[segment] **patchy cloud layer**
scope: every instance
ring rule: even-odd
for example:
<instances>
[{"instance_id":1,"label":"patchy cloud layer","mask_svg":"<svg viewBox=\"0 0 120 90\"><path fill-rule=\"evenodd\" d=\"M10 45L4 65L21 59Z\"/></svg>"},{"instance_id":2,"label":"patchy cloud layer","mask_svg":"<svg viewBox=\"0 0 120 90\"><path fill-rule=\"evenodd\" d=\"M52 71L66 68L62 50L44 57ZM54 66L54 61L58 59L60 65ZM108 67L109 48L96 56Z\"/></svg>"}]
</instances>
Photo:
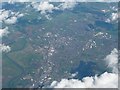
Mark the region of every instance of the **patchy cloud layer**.
<instances>
[{"instance_id":1,"label":"patchy cloud layer","mask_svg":"<svg viewBox=\"0 0 120 90\"><path fill-rule=\"evenodd\" d=\"M120 0L75 0L73 1L82 2L89 2L87 1L92 2L118 2ZM28 2L37 1L38 2L43 1L45 0L4 0L6 3L6 1L9 2ZM47 0L45 1L56 2L62 2L64 0ZM66 1L67 1L68 0L66 0Z\"/></svg>"},{"instance_id":2,"label":"patchy cloud layer","mask_svg":"<svg viewBox=\"0 0 120 90\"><path fill-rule=\"evenodd\" d=\"M62 3L60 5L56 6L53 4L47 1L42 1L38 3L34 2L32 2L32 4L33 8L40 12L42 15L46 15L44 16L49 20L51 20L52 19L50 15L48 14L53 13L53 10L62 10L69 9L73 9L77 3L72 1L75 1L73 0L69 0L67 1L62 1Z\"/></svg>"},{"instance_id":3,"label":"patchy cloud layer","mask_svg":"<svg viewBox=\"0 0 120 90\"><path fill-rule=\"evenodd\" d=\"M52 13L54 9L55 10L59 10L70 9L74 8L77 3L73 0L67 0L69 1L64 1L59 5L57 7L50 3L51 2L45 1L38 3L34 3L36 2L32 3L32 6L36 9L42 13L40 14Z\"/></svg>"},{"instance_id":4,"label":"patchy cloud layer","mask_svg":"<svg viewBox=\"0 0 120 90\"><path fill-rule=\"evenodd\" d=\"M111 7L111 11L112 9L113 13L112 12L109 18L107 18L106 22L110 23L111 22L118 22L118 18L119 14L118 9L117 7Z\"/></svg>"},{"instance_id":5,"label":"patchy cloud layer","mask_svg":"<svg viewBox=\"0 0 120 90\"><path fill-rule=\"evenodd\" d=\"M118 76L117 72L118 72L117 68L118 58L118 53L117 49L113 49L113 51L104 59L107 64L109 68L111 68L113 72L111 73L105 72L99 76L98 75L91 77L85 77L81 80L75 79L69 79L71 80L66 79L62 79L60 82L54 81L53 82L51 85L51 87L58 88L102 88L100 87L105 88L117 88L118 86ZM41 14L45 15L47 19L50 19L50 17L48 13L52 13L54 9L55 10L58 10L73 9L77 3L73 0L69 0L68 2L64 1L57 7L50 3L46 1L38 3L32 3L32 5L38 12L39 10ZM0 10L0 21L5 23L6 24L15 24L20 17L24 16L24 15L18 12L7 11L3 9L4 10ZM0 51L4 52L8 52L12 49L8 46L3 44L0 44ZM112 13L110 19L107 20L107 22L116 21L118 18L118 14L116 13ZM9 32L8 33L8 29L7 27L3 29L0 29L0 37L7 35ZM101 35L103 34L101 33L97 34L96 35L96 36ZM100 1L102 0L98 0ZM103 12L105 12L104 10ZM95 44L94 45L95 47Z\"/></svg>"},{"instance_id":6,"label":"patchy cloud layer","mask_svg":"<svg viewBox=\"0 0 120 90\"><path fill-rule=\"evenodd\" d=\"M114 48L112 52L111 50L111 53L107 56L106 56L105 60L107 63L109 67L113 69L113 72L111 73L106 72L102 74L99 76L95 75L97 76L91 77L85 77L81 80L76 79L72 79L68 80L69 79L63 79L59 82L55 81L52 82L51 87L54 88L117 88L118 86L118 75L116 71L117 67L118 59L118 52L116 48L115 49Z\"/></svg>"},{"instance_id":7,"label":"patchy cloud layer","mask_svg":"<svg viewBox=\"0 0 120 90\"><path fill-rule=\"evenodd\" d=\"M78 1L76 0L59 0L59 2L62 2L60 4L56 6L52 3L49 3L53 1L51 0L47 0L49 1L45 0L47 1L42 1L38 3L39 2L32 2L32 4L33 8L34 8L42 14L44 14L47 19L50 19L49 16L50 18L50 14L48 13L53 13L53 10L59 10L57 11L61 10L72 9L77 5ZM113 13L111 13L111 14L105 21L109 23L112 22L116 22L118 18L117 7L113 7L109 8L113 11L115 12ZM100 10L105 13L110 11L111 10L106 10L102 9L104 10ZM106 0L95 0L93 1L103 2ZM81 2L85 2L88 0L81 0ZM109 0L111 1L113 0Z\"/></svg>"}]
</instances>

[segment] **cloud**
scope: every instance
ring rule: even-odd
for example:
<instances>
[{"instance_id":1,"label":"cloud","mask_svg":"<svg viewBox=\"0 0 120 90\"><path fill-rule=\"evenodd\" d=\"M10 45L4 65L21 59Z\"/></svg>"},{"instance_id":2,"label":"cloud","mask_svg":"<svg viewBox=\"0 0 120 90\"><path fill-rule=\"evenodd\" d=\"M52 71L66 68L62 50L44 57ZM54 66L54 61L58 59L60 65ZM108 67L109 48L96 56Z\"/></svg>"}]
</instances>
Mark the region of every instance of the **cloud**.
<instances>
[{"instance_id":1,"label":"cloud","mask_svg":"<svg viewBox=\"0 0 120 90\"><path fill-rule=\"evenodd\" d=\"M79 1L77 0L59 0L59 2L62 2L60 4L56 6L52 3L49 3L53 1L52 0L49 0L45 1L40 1L39 3L37 2L32 2L32 4L33 8L40 12L43 16L44 14L46 18L50 20L52 19L48 17L49 12L50 13L53 13L53 10L59 10L57 11L61 10L72 9L77 5ZM116 13L112 13L112 15L110 19L111 20L107 19L106 22L110 22L110 20L114 21L112 20L117 20L118 15ZM105 0L94 0L99 2L101 1L102 2ZM85 2L88 0L81 0L81 2ZM102 12L106 12L108 11L102 10Z\"/></svg>"},{"instance_id":2,"label":"cloud","mask_svg":"<svg viewBox=\"0 0 120 90\"><path fill-rule=\"evenodd\" d=\"M118 75L115 69L117 65L118 61L118 51L116 48L112 50L110 54L106 56L105 60L108 66L112 68L113 70L113 72L111 73L105 72L99 76L97 75L89 77L85 77L81 80L76 79L72 79L68 80L69 79L63 79L59 82L55 81L52 82L50 86L52 88L118 88Z\"/></svg>"},{"instance_id":3,"label":"cloud","mask_svg":"<svg viewBox=\"0 0 120 90\"><path fill-rule=\"evenodd\" d=\"M7 17L8 19L9 14L9 11L6 11L5 9L1 9L3 10L0 10L0 22L4 21Z\"/></svg>"},{"instance_id":4,"label":"cloud","mask_svg":"<svg viewBox=\"0 0 120 90\"><path fill-rule=\"evenodd\" d=\"M52 17L48 14L44 16L49 20L52 20Z\"/></svg>"},{"instance_id":5,"label":"cloud","mask_svg":"<svg viewBox=\"0 0 120 90\"><path fill-rule=\"evenodd\" d=\"M45 15L46 18L50 20L51 20L51 18L49 14L49 13L53 13L53 10L62 10L69 9L73 9L77 3L73 0L69 0L67 1L63 0L59 1L62 2L60 5L56 6L48 1L41 1L40 3L32 2L32 4L33 8L37 10L38 12L39 10L42 15Z\"/></svg>"},{"instance_id":6,"label":"cloud","mask_svg":"<svg viewBox=\"0 0 120 90\"><path fill-rule=\"evenodd\" d=\"M29 2L33 0L5 0L10 4L14 4L14 2Z\"/></svg>"},{"instance_id":7,"label":"cloud","mask_svg":"<svg viewBox=\"0 0 120 90\"><path fill-rule=\"evenodd\" d=\"M118 18L118 13L112 13L111 18L112 21L116 21Z\"/></svg>"},{"instance_id":8,"label":"cloud","mask_svg":"<svg viewBox=\"0 0 120 90\"><path fill-rule=\"evenodd\" d=\"M51 13L55 8L53 4L51 4L48 2L41 2L38 8L39 11L40 9L41 13L41 14L45 14L47 12Z\"/></svg>"},{"instance_id":9,"label":"cloud","mask_svg":"<svg viewBox=\"0 0 120 90\"><path fill-rule=\"evenodd\" d=\"M5 20L3 21L7 24L15 24L17 21L17 17L14 16Z\"/></svg>"},{"instance_id":10,"label":"cloud","mask_svg":"<svg viewBox=\"0 0 120 90\"><path fill-rule=\"evenodd\" d=\"M18 13L18 18L20 18L24 16L23 12L22 14L21 12L19 15Z\"/></svg>"},{"instance_id":11,"label":"cloud","mask_svg":"<svg viewBox=\"0 0 120 90\"><path fill-rule=\"evenodd\" d=\"M110 23L111 22L118 22L119 14L117 11L118 11L118 8L114 7L112 7L111 10L113 10L113 13L111 13L110 17L106 19L106 22Z\"/></svg>"},{"instance_id":12,"label":"cloud","mask_svg":"<svg viewBox=\"0 0 120 90\"><path fill-rule=\"evenodd\" d=\"M72 1L71 3L71 0L69 0L67 1L61 1L62 3L60 5L56 6L48 1L42 1L39 3L33 2L31 3L34 9L35 9L41 13L42 15L46 15L44 16L49 20L51 20L52 19L50 15L50 13L53 13L53 10L60 10L71 9L75 7L76 3L77 2L73 2L75 0L72 0Z\"/></svg>"},{"instance_id":13,"label":"cloud","mask_svg":"<svg viewBox=\"0 0 120 90\"><path fill-rule=\"evenodd\" d=\"M76 5L77 4L76 0L62 0L63 3L58 6L59 8L59 9L63 10L68 9L73 9Z\"/></svg>"},{"instance_id":14,"label":"cloud","mask_svg":"<svg viewBox=\"0 0 120 90\"><path fill-rule=\"evenodd\" d=\"M118 73L118 65L117 67L118 61L118 50L115 48L114 48L109 55L108 54L104 60L106 61L106 62L109 68L113 68L112 69L114 73Z\"/></svg>"},{"instance_id":15,"label":"cloud","mask_svg":"<svg viewBox=\"0 0 120 90\"><path fill-rule=\"evenodd\" d=\"M1 29L0 30L0 37L5 36L8 34L9 34L8 27L5 28Z\"/></svg>"},{"instance_id":16,"label":"cloud","mask_svg":"<svg viewBox=\"0 0 120 90\"><path fill-rule=\"evenodd\" d=\"M39 5L36 3L32 3L33 7L39 11L40 11L41 14L53 13L51 12L54 10L58 8L56 7L52 4L48 3L50 2L45 1L44 2L40 2Z\"/></svg>"},{"instance_id":17,"label":"cloud","mask_svg":"<svg viewBox=\"0 0 120 90\"><path fill-rule=\"evenodd\" d=\"M7 10L3 9L1 10L0 11L0 21L5 23L6 24L15 24L16 23L18 18L20 18L24 16L24 14L18 12L14 12L10 10Z\"/></svg>"},{"instance_id":18,"label":"cloud","mask_svg":"<svg viewBox=\"0 0 120 90\"><path fill-rule=\"evenodd\" d=\"M81 2L118 2L120 0L76 0L74 1ZM9 2L7 1L12 2L31 2L33 1L38 2L43 1L45 0L4 0L4 2ZM62 2L64 0L47 0L45 1L55 2Z\"/></svg>"},{"instance_id":19,"label":"cloud","mask_svg":"<svg viewBox=\"0 0 120 90\"><path fill-rule=\"evenodd\" d=\"M11 51L11 50L10 46L2 44L0 44L0 52L7 52Z\"/></svg>"},{"instance_id":20,"label":"cloud","mask_svg":"<svg viewBox=\"0 0 120 90\"><path fill-rule=\"evenodd\" d=\"M54 6L54 4L49 3L51 2L45 1L41 1L40 3L32 2L31 4L33 7L35 9L41 13L41 14L45 16L46 19L51 20L52 20L52 16L51 18L50 13L53 13L53 10L58 10L59 8Z\"/></svg>"},{"instance_id":21,"label":"cloud","mask_svg":"<svg viewBox=\"0 0 120 90\"><path fill-rule=\"evenodd\" d=\"M69 79L63 79L59 82L55 81L51 84L51 88L117 88L118 86L118 75L117 74L105 72L106 73L101 74L103 75L91 77L86 77L81 80L76 79L72 79L68 80Z\"/></svg>"}]
</instances>

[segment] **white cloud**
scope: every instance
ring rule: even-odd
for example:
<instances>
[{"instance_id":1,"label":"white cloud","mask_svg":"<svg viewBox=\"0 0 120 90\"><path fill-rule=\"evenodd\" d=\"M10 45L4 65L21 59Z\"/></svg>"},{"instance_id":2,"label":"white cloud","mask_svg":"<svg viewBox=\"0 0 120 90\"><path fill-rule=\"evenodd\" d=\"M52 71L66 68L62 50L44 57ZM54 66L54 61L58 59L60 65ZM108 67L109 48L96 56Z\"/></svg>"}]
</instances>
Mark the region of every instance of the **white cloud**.
<instances>
[{"instance_id":1,"label":"white cloud","mask_svg":"<svg viewBox=\"0 0 120 90\"><path fill-rule=\"evenodd\" d=\"M112 13L111 18L112 21L114 21L118 19L118 13Z\"/></svg>"},{"instance_id":2,"label":"white cloud","mask_svg":"<svg viewBox=\"0 0 120 90\"><path fill-rule=\"evenodd\" d=\"M47 1L41 1L40 3L32 2L31 4L33 7L35 9L40 12L40 13L46 17L46 19L51 20L52 20L52 16L51 18L50 13L53 13L53 10L58 10L59 8L54 6L53 4Z\"/></svg>"},{"instance_id":3,"label":"white cloud","mask_svg":"<svg viewBox=\"0 0 120 90\"><path fill-rule=\"evenodd\" d=\"M6 19L7 17L8 19L9 13L10 12L3 9L1 10L0 11L0 21L2 21Z\"/></svg>"},{"instance_id":4,"label":"white cloud","mask_svg":"<svg viewBox=\"0 0 120 90\"><path fill-rule=\"evenodd\" d=\"M24 14L20 13L22 14L18 14L18 16L19 18L24 16Z\"/></svg>"},{"instance_id":5,"label":"white cloud","mask_svg":"<svg viewBox=\"0 0 120 90\"><path fill-rule=\"evenodd\" d=\"M86 77L81 80L76 79L72 79L68 80L69 79L63 79L59 82L55 81L51 84L51 88L117 88L118 86L118 75L113 73L109 73L105 72L106 73L101 74L103 75L91 77Z\"/></svg>"},{"instance_id":6,"label":"white cloud","mask_svg":"<svg viewBox=\"0 0 120 90\"><path fill-rule=\"evenodd\" d=\"M48 3L50 2L45 1L44 2L40 2L39 6L37 3L32 3L33 7L39 11L40 11L41 15L42 14L52 13L53 10L58 8L56 7L52 4Z\"/></svg>"},{"instance_id":7,"label":"white cloud","mask_svg":"<svg viewBox=\"0 0 120 90\"><path fill-rule=\"evenodd\" d=\"M118 21L118 13L112 13L110 17L106 19L106 22L111 23L109 22L113 22L116 21L114 22Z\"/></svg>"},{"instance_id":8,"label":"white cloud","mask_svg":"<svg viewBox=\"0 0 120 90\"><path fill-rule=\"evenodd\" d=\"M9 33L8 28L7 26L6 28L0 29L0 37L5 36Z\"/></svg>"},{"instance_id":9,"label":"white cloud","mask_svg":"<svg viewBox=\"0 0 120 90\"><path fill-rule=\"evenodd\" d=\"M9 4L14 4L14 2L29 2L33 0L5 0L8 1Z\"/></svg>"},{"instance_id":10,"label":"white cloud","mask_svg":"<svg viewBox=\"0 0 120 90\"><path fill-rule=\"evenodd\" d=\"M76 5L77 4L76 0L61 0L64 2L57 7L60 7L58 8L62 10L69 9L73 9Z\"/></svg>"},{"instance_id":11,"label":"white cloud","mask_svg":"<svg viewBox=\"0 0 120 90\"><path fill-rule=\"evenodd\" d=\"M17 19L24 16L24 14L18 12L14 12L10 10L7 10L4 9L0 10L0 21L3 22L7 24L15 24L17 21Z\"/></svg>"},{"instance_id":12,"label":"white cloud","mask_svg":"<svg viewBox=\"0 0 120 90\"><path fill-rule=\"evenodd\" d=\"M48 14L49 15L45 15L45 16L48 20L52 20L52 17Z\"/></svg>"},{"instance_id":13,"label":"white cloud","mask_svg":"<svg viewBox=\"0 0 120 90\"><path fill-rule=\"evenodd\" d=\"M110 6L110 10L107 10L110 12L111 10L111 16L110 14L109 18L106 19L106 22L110 23L111 22L118 22L119 15L120 15L118 11L118 7L116 6Z\"/></svg>"},{"instance_id":14,"label":"white cloud","mask_svg":"<svg viewBox=\"0 0 120 90\"><path fill-rule=\"evenodd\" d=\"M74 1L81 2L118 2L120 0L76 0ZM4 0L5 3L6 1L9 2L7 1L12 2L32 2L33 0L8 0ZM45 1L56 2L62 2L64 0L47 0ZM43 1L45 0L34 0L34 1L38 2Z\"/></svg>"},{"instance_id":15,"label":"white cloud","mask_svg":"<svg viewBox=\"0 0 120 90\"><path fill-rule=\"evenodd\" d=\"M10 46L2 44L0 44L0 52L7 52L11 51L11 50Z\"/></svg>"},{"instance_id":16,"label":"white cloud","mask_svg":"<svg viewBox=\"0 0 120 90\"><path fill-rule=\"evenodd\" d=\"M112 50L110 54L106 56L105 61L107 62L108 66L112 68L113 70L113 72L111 73L106 72L102 74L99 76L97 75L89 77L85 77L81 80L75 79L69 79L71 80L65 79L63 79L59 82L55 81L54 80L50 86L52 88L118 88L118 75L116 71L115 72L115 68L118 68L116 67L118 62L118 50L116 48Z\"/></svg>"},{"instance_id":17,"label":"white cloud","mask_svg":"<svg viewBox=\"0 0 120 90\"><path fill-rule=\"evenodd\" d=\"M46 12L50 12L51 13L54 8L54 5L53 4L49 4L49 2L41 2L38 8L39 11L40 9L41 13L41 14L45 14Z\"/></svg>"},{"instance_id":18,"label":"white cloud","mask_svg":"<svg viewBox=\"0 0 120 90\"><path fill-rule=\"evenodd\" d=\"M15 24L17 21L17 17L13 16L14 17L9 18L4 21L6 24Z\"/></svg>"},{"instance_id":19,"label":"white cloud","mask_svg":"<svg viewBox=\"0 0 120 90\"><path fill-rule=\"evenodd\" d=\"M118 61L118 50L115 48L114 48L109 55L108 54L104 60L107 62L108 67L112 68L113 72L117 73L118 71L118 65L117 67Z\"/></svg>"},{"instance_id":20,"label":"white cloud","mask_svg":"<svg viewBox=\"0 0 120 90\"><path fill-rule=\"evenodd\" d=\"M33 2L31 3L34 9L37 9L35 10L40 11L40 12L43 16L44 14L45 16L48 20L51 20L52 19L49 14L49 13L53 13L53 10L58 10L71 9L75 7L76 3L77 2L72 2L75 0L69 0L67 1L60 1L63 2L59 5L58 6L54 6L54 4L53 4L48 1L42 1L39 3Z\"/></svg>"}]
</instances>

